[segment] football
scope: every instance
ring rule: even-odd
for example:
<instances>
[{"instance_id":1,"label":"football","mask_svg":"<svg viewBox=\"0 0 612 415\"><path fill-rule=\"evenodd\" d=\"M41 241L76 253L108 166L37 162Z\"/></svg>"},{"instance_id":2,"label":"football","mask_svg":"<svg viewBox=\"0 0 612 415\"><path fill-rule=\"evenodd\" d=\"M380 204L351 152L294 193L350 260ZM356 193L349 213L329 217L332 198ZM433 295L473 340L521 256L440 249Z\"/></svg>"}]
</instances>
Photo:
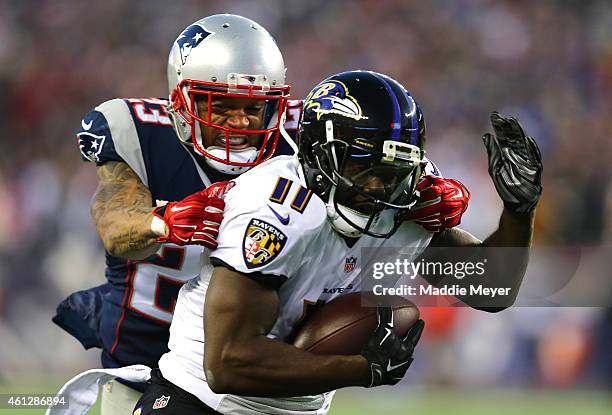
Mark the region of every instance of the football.
<instances>
[{"instance_id":1,"label":"football","mask_svg":"<svg viewBox=\"0 0 612 415\"><path fill-rule=\"evenodd\" d=\"M356 292L337 298L321 306L303 323L293 342L296 347L319 354L351 355L360 354L366 343L378 324L377 308L373 306L363 306L370 303L371 293ZM410 301L401 297L385 297L385 305L393 306L394 316L394 332L403 337L419 318L420 313L417 307ZM362 294L366 296L362 300Z\"/></svg>"}]
</instances>

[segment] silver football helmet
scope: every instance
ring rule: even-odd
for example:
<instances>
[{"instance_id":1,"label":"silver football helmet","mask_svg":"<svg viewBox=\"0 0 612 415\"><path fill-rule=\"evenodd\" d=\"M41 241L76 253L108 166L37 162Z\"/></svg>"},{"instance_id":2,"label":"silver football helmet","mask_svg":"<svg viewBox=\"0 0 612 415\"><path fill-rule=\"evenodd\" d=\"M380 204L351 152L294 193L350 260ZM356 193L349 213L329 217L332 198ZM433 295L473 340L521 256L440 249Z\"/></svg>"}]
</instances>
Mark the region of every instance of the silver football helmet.
<instances>
[{"instance_id":1,"label":"silver football helmet","mask_svg":"<svg viewBox=\"0 0 612 415\"><path fill-rule=\"evenodd\" d=\"M240 16L228 14L218 14L201 19L186 28L175 41L170 51L167 72L170 94L169 113L178 137L185 143L193 146L196 153L205 157L208 164L219 171L229 174L239 174L271 157L277 145L289 94L290 87L285 84L285 66L280 50L271 35L258 23ZM210 111L212 99L219 96L226 97L258 99L265 101L262 129L252 130L237 129L216 124L212 121ZM230 135L261 134L262 142L259 148L250 147L238 150L232 149ZM225 137L224 146L204 146L200 125L222 130ZM199 117L196 99L208 99L208 117Z\"/></svg>"}]
</instances>

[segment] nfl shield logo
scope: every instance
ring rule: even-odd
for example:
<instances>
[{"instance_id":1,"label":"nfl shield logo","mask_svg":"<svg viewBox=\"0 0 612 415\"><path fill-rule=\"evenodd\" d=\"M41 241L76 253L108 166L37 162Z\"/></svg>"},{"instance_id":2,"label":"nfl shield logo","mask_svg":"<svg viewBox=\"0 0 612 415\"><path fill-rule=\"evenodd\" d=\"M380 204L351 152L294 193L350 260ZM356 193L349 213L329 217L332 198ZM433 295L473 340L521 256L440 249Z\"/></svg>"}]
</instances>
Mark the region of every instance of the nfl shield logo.
<instances>
[{"instance_id":1,"label":"nfl shield logo","mask_svg":"<svg viewBox=\"0 0 612 415\"><path fill-rule=\"evenodd\" d=\"M161 397L156 399L152 407L152 409L161 409L167 406L170 399L170 396L166 396L162 395Z\"/></svg>"},{"instance_id":2,"label":"nfl shield logo","mask_svg":"<svg viewBox=\"0 0 612 415\"><path fill-rule=\"evenodd\" d=\"M350 256L352 257L347 257L345 260L344 271L345 273L349 273L353 271L355 267L357 258Z\"/></svg>"}]
</instances>

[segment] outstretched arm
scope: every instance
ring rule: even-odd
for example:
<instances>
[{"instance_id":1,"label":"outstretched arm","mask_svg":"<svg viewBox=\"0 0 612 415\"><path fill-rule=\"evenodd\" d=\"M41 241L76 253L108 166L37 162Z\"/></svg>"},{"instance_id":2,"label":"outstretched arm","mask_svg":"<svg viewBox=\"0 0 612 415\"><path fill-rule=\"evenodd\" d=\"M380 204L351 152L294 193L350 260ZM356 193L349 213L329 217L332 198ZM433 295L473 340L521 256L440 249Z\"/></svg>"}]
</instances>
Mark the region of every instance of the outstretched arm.
<instances>
[{"instance_id":1,"label":"outstretched arm","mask_svg":"<svg viewBox=\"0 0 612 415\"><path fill-rule=\"evenodd\" d=\"M447 256L455 259L462 254L451 251L452 247L484 247L517 248L510 250L490 250L485 251L490 267L495 272L487 272L486 284L493 288L510 288L511 295L505 299L503 304L486 304L481 297L464 297L460 299L470 306L488 311L498 311L511 305L515 300L527 266L532 239L536 205L542 192L541 180L542 164L540 152L533 138L526 136L517 118L503 118L494 111L490 118L496 135L486 134L483 137L489 160L489 172L497 191L504 203L504 210L501 216L498 229L482 242L467 232L458 228L448 229L435 235L430 245L433 249L425 253L424 258L429 261L443 261ZM427 280L437 285L458 282L451 276L429 276ZM435 249L439 247L449 247L446 249Z\"/></svg>"},{"instance_id":2,"label":"outstretched arm","mask_svg":"<svg viewBox=\"0 0 612 415\"><path fill-rule=\"evenodd\" d=\"M432 247L450 247L454 246L463 247L530 247L532 243L533 230L535 215L535 211L524 214L519 214L513 213L505 208L501 215L498 227L489 237L482 241L468 232L460 228L456 228L446 229L434 235L429 246Z\"/></svg>"},{"instance_id":3,"label":"outstretched arm","mask_svg":"<svg viewBox=\"0 0 612 415\"><path fill-rule=\"evenodd\" d=\"M483 260L487 261L485 277L481 282L485 286L492 289L504 289L509 288L508 295L501 297L491 297L480 295L458 296L460 300L473 308L489 312L498 312L512 305L516 299L527 267L533 231L533 224L534 212L518 215L504 209L497 229L489 237L482 241L463 229L455 228L445 230L435 235L422 257L426 262L468 262L475 263ZM469 284L473 282L468 279L459 280L452 275L423 275L429 283L438 286L458 284L469 288ZM499 247L502 249L462 250L455 249L459 247L473 247L490 248Z\"/></svg>"}]
</instances>

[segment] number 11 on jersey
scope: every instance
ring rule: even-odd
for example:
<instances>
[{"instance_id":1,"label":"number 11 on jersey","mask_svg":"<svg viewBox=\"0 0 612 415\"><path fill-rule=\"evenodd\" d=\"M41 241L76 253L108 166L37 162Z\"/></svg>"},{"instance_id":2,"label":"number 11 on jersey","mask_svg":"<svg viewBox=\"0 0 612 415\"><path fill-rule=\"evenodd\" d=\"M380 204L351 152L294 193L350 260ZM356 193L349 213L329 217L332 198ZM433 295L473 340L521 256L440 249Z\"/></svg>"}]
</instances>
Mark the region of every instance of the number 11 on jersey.
<instances>
[{"instance_id":1,"label":"number 11 on jersey","mask_svg":"<svg viewBox=\"0 0 612 415\"><path fill-rule=\"evenodd\" d=\"M285 202L293 184L293 181L285 178L279 177L269 200L275 203L282 204ZM312 196L312 191L303 187L300 184L298 189L295 193L290 204L290 207L297 212L302 213L308 204Z\"/></svg>"}]
</instances>

